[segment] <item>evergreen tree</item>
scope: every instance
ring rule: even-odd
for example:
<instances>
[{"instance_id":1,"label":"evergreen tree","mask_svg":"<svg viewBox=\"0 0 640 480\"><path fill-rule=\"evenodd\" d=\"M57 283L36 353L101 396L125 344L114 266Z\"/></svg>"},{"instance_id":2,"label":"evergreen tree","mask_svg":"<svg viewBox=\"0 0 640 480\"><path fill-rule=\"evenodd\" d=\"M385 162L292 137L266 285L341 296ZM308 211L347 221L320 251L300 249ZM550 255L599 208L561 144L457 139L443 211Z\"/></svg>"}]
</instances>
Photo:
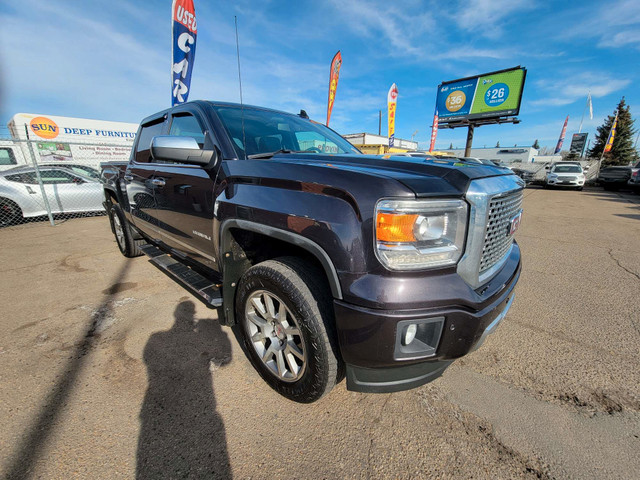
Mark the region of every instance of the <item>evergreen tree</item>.
<instances>
[{"instance_id":1,"label":"evergreen tree","mask_svg":"<svg viewBox=\"0 0 640 480\"><path fill-rule=\"evenodd\" d=\"M611 165L625 165L638 160L638 153L633 149L634 135L636 131L634 128L634 121L631 115L629 105L627 105L623 96L618 105L618 120L614 139L611 151L604 154L603 163ZM601 156L615 118L615 110L613 115L609 115L601 126L597 128L596 138L593 146L589 152L590 156L599 159Z\"/></svg>"},{"instance_id":2,"label":"evergreen tree","mask_svg":"<svg viewBox=\"0 0 640 480\"><path fill-rule=\"evenodd\" d=\"M449 148L451 150L453 150L453 145L451 142Z\"/></svg>"},{"instance_id":3,"label":"evergreen tree","mask_svg":"<svg viewBox=\"0 0 640 480\"><path fill-rule=\"evenodd\" d=\"M501 142L497 141L495 148L500 148L500 143Z\"/></svg>"},{"instance_id":4,"label":"evergreen tree","mask_svg":"<svg viewBox=\"0 0 640 480\"><path fill-rule=\"evenodd\" d=\"M536 139L533 144L532 147L533 148L537 150L541 149L539 144L538 139Z\"/></svg>"}]
</instances>

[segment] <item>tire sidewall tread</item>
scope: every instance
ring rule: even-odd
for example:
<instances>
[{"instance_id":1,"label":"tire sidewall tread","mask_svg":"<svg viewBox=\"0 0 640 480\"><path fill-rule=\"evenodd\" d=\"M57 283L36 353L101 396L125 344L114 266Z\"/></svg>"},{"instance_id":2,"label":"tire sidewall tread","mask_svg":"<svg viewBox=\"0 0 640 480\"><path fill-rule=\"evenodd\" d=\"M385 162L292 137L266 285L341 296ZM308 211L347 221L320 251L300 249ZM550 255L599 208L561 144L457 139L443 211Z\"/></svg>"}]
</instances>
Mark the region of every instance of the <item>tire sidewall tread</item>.
<instances>
[{"instance_id":1,"label":"tire sidewall tread","mask_svg":"<svg viewBox=\"0 0 640 480\"><path fill-rule=\"evenodd\" d=\"M328 286L321 283L319 272L309 263L295 257L282 257L263 262L252 267L243 275L236 293L236 308L246 351L254 367L265 381L280 394L296 402L305 403L313 402L326 395L341 378L342 365L335 337L333 310ZM296 318L305 343L307 358L306 370L298 381L291 383L279 380L272 374L257 355L245 329L244 320L245 302L252 292L262 289L270 291L281 299Z\"/></svg>"}]
</instances>

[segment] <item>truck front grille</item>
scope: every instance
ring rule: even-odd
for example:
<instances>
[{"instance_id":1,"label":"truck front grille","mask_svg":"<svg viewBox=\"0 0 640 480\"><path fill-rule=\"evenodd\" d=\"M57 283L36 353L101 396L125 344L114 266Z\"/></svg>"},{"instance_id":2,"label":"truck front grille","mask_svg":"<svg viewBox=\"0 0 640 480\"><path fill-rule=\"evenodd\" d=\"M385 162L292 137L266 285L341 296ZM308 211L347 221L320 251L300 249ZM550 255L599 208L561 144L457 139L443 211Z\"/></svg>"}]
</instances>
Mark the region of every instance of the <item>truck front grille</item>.
<instances>
[{"instance_id":1,"label":"truck front grille","mask_svg":"<svg viewBox=\"0 0 640 480\"><path fill-rule=\"evenodd\" d=\"M492 197L489 203L487 225L486 233L480 265L480 274L488 270L502 260L504 256L508 253L513 241L513 237L510 233L511 221L518 213L522 209L523 190L518 191L499 196Z\"/></svg>"}]
</instances>

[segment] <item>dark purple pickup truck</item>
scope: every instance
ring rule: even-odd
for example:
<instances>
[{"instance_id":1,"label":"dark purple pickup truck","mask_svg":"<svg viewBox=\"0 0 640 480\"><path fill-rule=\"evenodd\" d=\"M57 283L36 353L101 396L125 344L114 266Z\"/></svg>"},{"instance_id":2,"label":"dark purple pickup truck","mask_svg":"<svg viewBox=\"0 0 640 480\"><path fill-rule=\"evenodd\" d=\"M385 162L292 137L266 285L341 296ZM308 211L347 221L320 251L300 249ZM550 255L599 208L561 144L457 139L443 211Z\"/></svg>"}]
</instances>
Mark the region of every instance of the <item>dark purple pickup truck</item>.
<instances>
[{"instance_id":1,"label":"dark purple pickup truck","mask_svg":"<svg viewBox=\"0 0 640 480\"><path fill-rule=\"evenodd\" d=\"M127 258L147 254L156 265L210 307L219 309L220 323L234 327L243 340L245 352L263 379L281 394L300 403L318 400L346 375L347 389L362 392L392 392L416 387L437 378L453 360L475 350L503 319L513 300L513 292L521 270L520 251L513 237L522 216L523 182L508 169L456 160L364 155L335 132L309 119L304 111L297 115L251 106L197 100L147 117L139 128L129 164L103 164L107 212L119 247Z\"/></svg>"}]
</instances>

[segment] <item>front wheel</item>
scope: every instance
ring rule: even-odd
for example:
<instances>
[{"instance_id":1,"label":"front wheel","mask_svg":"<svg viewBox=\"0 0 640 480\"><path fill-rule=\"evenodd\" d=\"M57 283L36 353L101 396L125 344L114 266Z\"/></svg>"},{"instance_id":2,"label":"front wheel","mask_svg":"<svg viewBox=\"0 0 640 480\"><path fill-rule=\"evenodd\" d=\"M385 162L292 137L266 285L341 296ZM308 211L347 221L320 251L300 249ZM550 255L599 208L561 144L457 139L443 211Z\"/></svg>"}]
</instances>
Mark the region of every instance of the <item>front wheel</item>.
<instances>
[{"instance_id":1,"label":"front wheel","mask_svg":"<svg viewBox=\"0 0 640 480\"><path fill-rule=\"evenodd\" d=\"M339 354L336 339L331 295L322 273L309 263L293 257L282 257L275 260L269 260L256 265L246 271L240 282L236 296L236 314L241 328L247 354L254 367L265 381L280 394L296 402L311 403L328 393L343 377L343 366Z\"/></svg>"},{"instance_id":2,"label":"front wheel","mask_svg":"<svg viewBox=\"0 0 640 480\"><path fill-rule=\"evenodd\" d=\"M109 210L109 216L116 241L121 252L126 257L132 258L143 255L143 252L138 248L146 242L143 240L135 240L131 227L125 217L120 206L116 204L111 206Z\"/></svg>"}]
</instances>

